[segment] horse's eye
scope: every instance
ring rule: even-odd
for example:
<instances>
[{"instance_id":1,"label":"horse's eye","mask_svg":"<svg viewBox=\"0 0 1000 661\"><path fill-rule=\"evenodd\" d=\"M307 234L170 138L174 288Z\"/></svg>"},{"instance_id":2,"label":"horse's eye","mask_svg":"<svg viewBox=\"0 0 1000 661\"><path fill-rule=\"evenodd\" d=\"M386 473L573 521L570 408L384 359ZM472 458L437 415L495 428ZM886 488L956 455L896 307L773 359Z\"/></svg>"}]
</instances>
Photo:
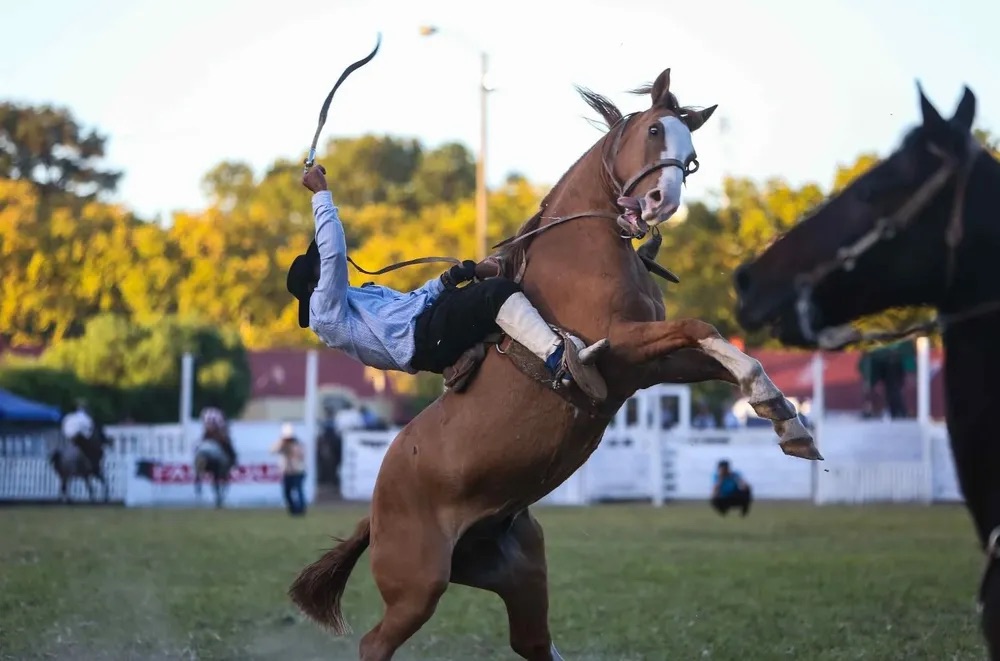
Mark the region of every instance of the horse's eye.
<instances>
[{"instance_id":1,"label":"horse's eye","mask_svg":"<svg viewBox=\"0 0 1000 661\"><path fill-rule=\"evenodd\" d=\"M649 127L648 131L649 135L654 136L658 135L659 133L659 128L658 126L654 124Z\"/></svg>"}]
</instances>

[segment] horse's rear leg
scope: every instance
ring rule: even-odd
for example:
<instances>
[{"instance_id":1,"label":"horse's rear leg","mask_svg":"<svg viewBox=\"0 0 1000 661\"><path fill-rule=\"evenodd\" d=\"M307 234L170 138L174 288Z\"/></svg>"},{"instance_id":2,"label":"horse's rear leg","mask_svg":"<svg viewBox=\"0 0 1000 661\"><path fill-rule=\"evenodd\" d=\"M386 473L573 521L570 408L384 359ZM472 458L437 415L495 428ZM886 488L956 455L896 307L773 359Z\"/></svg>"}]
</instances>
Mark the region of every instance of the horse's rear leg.
<instances>
[{"instance_id":1,"label":"horse's rear leg","mask_svg":"<svg viewBox=\"0 0 1000 661\"><path fill-rule=\"evenodd\" d=\"M510 526L494 538L464 540L459 542L453 561L451 582L492 591L504 601L508 613L510 646L520 656L531 661L558 661L562 659L552 642L548 624L548 585L543 533L540 525L526 509L514 518Z\"/></svg>"},{"instance_id":2,"label":"horse's rear leg","mask_svg":"<svg viewBox=\"0 0 1000 661\"><path fill-rule=\"evenodd\" d=\"M747 355L723 338L711 324L695 319L673 321L653 322L627 322L614 325L609 336L612 350L619 359L637 366L663 370L661 382L679 381L677 369L664 358L683 349L696 349L710 357L729 373L745 395L757 415L770 421L779 438L780 447L786 454L808 459L822 459L811 434L801 422L793 406L765 373L759 361ZM691 381L700 381L713 370L703 365L699 372L691 375Z\"/></svg>"},{"instance_id":3,"label":"horse's rear leg","mask_svg":"<svg viewBox=\"0 0 1000 661\"><path fill-rule=\"evenodd\" d=\"M386 521L380 528L372 529L371 564L373 577L386 605L382 620L362 638L360 645L360 660L365 661L388 661L399 648L431 618L440 598L448 586L453 545L449 537L439 527L436 521L394 518L391 523ZM409 512L397 516L411 516Z\"/></svg>"},{"instance_id":4,"label":"horse's rear leg","mask_svg":"<svg viewBox=\"0 0 1000 661\"><path fill-rule=\"evenodd\" d=\"M108 504L109 500L109 486L106 478L103 474L103 471L99 471L95 476L101 485L103 494L103 502Z\"/></svg>"}]
</instances>

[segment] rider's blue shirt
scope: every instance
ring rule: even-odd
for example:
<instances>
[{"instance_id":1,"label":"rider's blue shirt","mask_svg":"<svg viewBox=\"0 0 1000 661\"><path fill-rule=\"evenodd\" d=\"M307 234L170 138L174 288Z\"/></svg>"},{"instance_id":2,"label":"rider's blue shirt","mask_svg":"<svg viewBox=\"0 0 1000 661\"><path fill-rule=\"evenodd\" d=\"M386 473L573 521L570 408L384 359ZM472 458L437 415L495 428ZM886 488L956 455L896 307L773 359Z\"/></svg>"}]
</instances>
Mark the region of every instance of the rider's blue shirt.
<instances>
[{"instance_id":1,"label":"rider's blue shirt","mask_svg":"<svg viewBox=\"0 0 1000 661\"><path fill-rule=\"evenodd\" d=\"M372 368L417 373L410 366L415 350L414 333L416 317L433 302L444 289L440 279L435 277L416 290L406 293L375 285L351 287L348 283L345 234L330 191L322 191L313 195L312 204L316 228L315 238L320 259L320 279L310 299L310 328L329 346L340 350Z\"/></svg>"}]
</instances>

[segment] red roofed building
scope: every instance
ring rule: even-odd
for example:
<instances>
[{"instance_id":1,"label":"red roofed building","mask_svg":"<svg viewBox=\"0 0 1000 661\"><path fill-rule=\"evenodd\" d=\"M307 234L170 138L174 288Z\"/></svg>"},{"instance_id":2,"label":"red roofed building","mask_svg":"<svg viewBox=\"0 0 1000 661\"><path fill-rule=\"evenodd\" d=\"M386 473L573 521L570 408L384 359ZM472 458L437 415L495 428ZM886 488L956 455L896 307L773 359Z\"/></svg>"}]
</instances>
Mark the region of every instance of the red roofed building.
<instances>
[{"instance_id":1,"label":"red roofed building","mask_svg":"<svg viewBox=\"0 0 1000 661\"><path fill-rule=\"evenodd\" d=\"M302 349L275 349L247 353L253 381L250 400L240 418L246 420L298 419L304 416L307 351ZM358 405L365 404L389 421L398 417L401 399L384 371L368 367L338 351L327 349L318 349L318 398L321 409L325 401L346 400Z\"/></svg>"},{"instance_id":2,"label":"red roofed building","mask_svg":"<svg viewBox=\"0 0 1000 661\"><path fill-rule=\"evenodd\" d=\"M858 367L861 353L857 351L824 353L824 393L825 407L828 412L840 412L861 413L863 401L862 379ZM750 350L750 355L759 360L774 383L786 395L801 400L813 398L812 369L813 354L807 351L763 350ZM932 348L930 352L931 392L931 415L935 418L944 418L943 370L943 353L941 349ZM916 375L907 375L904 394L908 414L913 418L916 414ZM879 401L884 402L879 385Z\"/></svg>"}]
</instances>

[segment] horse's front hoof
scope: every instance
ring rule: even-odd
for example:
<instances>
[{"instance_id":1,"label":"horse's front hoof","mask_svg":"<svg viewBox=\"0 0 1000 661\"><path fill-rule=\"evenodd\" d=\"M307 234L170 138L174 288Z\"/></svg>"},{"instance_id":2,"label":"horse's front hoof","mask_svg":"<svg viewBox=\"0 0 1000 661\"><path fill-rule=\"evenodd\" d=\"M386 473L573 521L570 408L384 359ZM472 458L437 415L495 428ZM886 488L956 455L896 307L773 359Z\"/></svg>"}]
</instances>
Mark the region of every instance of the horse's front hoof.
<instances>
[{"instance_id":1,"label":"horse's front hoof","mask_svg":"<svg viewBox=\"0 0 1000 661\"><path fill-rule=\"evenodd\" d=\"M824 459L811 437L792 439L780 442L779 445L785 455L811 460L824 460Z\"/></svg>"}]
</instances>

